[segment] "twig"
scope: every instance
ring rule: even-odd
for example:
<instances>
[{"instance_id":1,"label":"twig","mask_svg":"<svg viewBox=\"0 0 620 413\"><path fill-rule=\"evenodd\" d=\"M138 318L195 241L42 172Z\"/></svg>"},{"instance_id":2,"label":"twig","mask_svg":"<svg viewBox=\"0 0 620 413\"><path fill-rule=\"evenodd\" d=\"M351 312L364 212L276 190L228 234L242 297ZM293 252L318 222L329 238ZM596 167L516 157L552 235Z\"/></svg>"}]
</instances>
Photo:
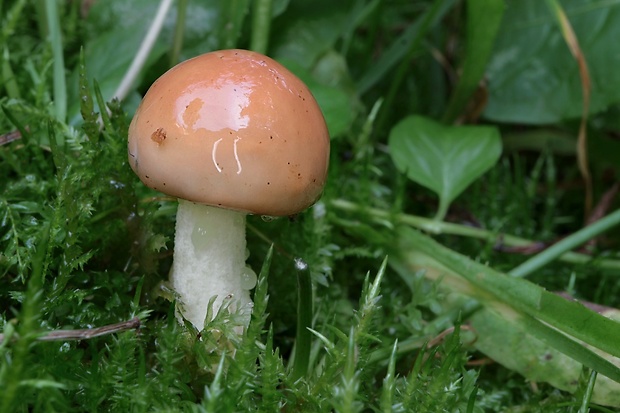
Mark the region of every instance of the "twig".
<instances>
[{"instance_id":1,"label":"twig","mask_svg":"<svg viewBox=\"0 0 620 413\"><path fill-rule=\"evenodd\" d=\"M606 215L618 193L620 189L620 182L617 182L609 188L603 195L598 203L592 211L587 221L586 225L592 224Z\"/></svg>"},{"instance_id":2,"label":"twig","mask_svg":"<svg viewBox=\"0 0 620 413\"><path fill-rule=\"evenodd\" d=\"M63 330L55 330L45 333L37 338L38 341L54 341L77 340L84 340L134 329L138 329L142 323L138 317L134 317L133 319L117 323L89 329ZM0 343L4 342L4 334L0 334Z\"/></svg>"},{"instance_id":3,"label":"twig","mask_svg":"<svg viewBox=\"0 0 620 413\"><path fill-rule=\"evenodd\" d=\"M4 134L0 135L0 145L4 145L16 140L21 139L22 136L20 131L19 130L15 130Z\"/></svg>"}]
</instances>

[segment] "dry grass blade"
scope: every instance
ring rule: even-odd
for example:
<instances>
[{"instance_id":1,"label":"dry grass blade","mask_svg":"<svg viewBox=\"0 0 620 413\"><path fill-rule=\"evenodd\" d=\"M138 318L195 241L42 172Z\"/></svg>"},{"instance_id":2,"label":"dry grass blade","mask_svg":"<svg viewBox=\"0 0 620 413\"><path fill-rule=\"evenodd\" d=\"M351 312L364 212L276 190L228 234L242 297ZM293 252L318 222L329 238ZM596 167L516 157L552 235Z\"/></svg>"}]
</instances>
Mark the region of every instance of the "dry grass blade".
<instances>
[{"instance_id":1,"label":"dry grass blade","mask_svg":"<svg viewBox=\"0 0 620 413\"><path fill-rule=\"evenodd\" d=\"M563 37L573 56L578 64L582 88L583 101L582 110L582 115L579 129L577 150L578 166L584 181L586 191L584 204L585 217L589 217L592 206L592 179L589 167L587 147L587 123L589 111L591 88L591 82L587 62L571 24L564 10L557 0L548 0L548 3L561 29Z\"/></svg>"},{"instance_id":2,"label":"dry grass blade","mask_svg":"<svg viewBox=\"0 0 620 413\"><path fill-rule=\"evenodd\" d=\"M610 188L605 192L597 204L593 209L590 214L585 225L589 225L597 221L606 216L612 204L615 199L617 194L620 189L620 183L617 182ZM586 253L591 249L596 246L599 236L590 240L581 250Z\"/></svg>"}]
</instances>

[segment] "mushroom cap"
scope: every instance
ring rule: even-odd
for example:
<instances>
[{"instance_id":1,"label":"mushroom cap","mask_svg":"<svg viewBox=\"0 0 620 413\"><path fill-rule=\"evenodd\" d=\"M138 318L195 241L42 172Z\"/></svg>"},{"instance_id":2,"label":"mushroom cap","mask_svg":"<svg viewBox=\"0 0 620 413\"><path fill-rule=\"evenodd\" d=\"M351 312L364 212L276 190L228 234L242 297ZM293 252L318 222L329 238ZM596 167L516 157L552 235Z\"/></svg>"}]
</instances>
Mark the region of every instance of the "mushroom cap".
<instances>
[{"instance_id":1,"label":"mushroom cap","mask_svg":"<svg viewBox=\"0 0 620 413\"><path fill-rule=\"evenodd\" d=\"M167 194L193 202L257 214L280 216L298 213L314 203L321 194L327 174L330 142L326 124L318 104L305 84L282 65L264 55L244 50L223 50L204 54L181 63L169 70L153 83L141 102L129 127L128 157L131 167L145 185Z\"/></svg>"}]
</instances>

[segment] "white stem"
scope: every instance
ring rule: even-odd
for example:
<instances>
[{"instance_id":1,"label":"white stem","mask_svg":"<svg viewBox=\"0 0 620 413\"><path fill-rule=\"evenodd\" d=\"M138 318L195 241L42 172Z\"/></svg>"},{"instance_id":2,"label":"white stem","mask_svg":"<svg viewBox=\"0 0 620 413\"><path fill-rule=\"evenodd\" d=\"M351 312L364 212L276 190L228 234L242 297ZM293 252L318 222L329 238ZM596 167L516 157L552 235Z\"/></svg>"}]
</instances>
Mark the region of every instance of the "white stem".
<instances>
[{"instance_id":1,"label":"white stem","mask_svg":"<svg viewBox=\"0 0 620 413\"><path fill-rule=\"evenodd\" d=\"M179 295L181 302L181 313L199 330L203 329L209 301L213 296L217 296L214 306L214 315L220 309L223 300L232 297L231 310L240 312L247 316L248 323L252 306L249 291L256 284L256 274L246 266L245 214L243 213L179 200L177 215L173 266L170 275L172 286Z\"/></svg>"}]
</instances>

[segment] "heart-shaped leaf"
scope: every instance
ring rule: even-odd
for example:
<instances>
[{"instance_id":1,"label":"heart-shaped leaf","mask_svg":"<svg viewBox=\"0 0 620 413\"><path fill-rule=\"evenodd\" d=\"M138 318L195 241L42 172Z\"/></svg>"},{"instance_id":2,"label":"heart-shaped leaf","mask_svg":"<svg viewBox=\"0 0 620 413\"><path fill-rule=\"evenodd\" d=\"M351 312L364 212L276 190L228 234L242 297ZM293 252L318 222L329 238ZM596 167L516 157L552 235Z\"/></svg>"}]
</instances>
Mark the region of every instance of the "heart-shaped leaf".
<instances>
[{"instance_id":1,"label":"heart-shaped leaf","mask_svg":"<svg viewBox=\"0 0 620 413\"><path fill-rule=\"evenodd\" d=\"M421 116L408 116L391 129L389 140L389 148L396 167L413 181L430 189L439 195L440 201L436 219L441 220L446 214L449 204L473 182L496 163L502 151L500 135L496 128L487 126L446 126Z\"/></svg>"}]
</instances>

